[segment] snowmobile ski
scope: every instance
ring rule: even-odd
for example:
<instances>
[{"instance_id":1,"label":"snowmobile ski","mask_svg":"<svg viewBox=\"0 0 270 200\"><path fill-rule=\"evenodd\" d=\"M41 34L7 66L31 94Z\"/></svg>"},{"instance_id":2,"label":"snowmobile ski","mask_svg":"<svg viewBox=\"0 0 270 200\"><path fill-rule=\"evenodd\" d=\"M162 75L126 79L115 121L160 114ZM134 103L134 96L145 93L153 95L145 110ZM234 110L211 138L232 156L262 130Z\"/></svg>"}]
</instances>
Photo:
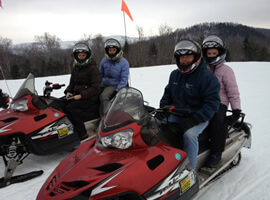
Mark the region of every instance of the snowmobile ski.
<instances>
[{"instance_id":1,"label":"snowmobile ski","mask_svg":"<svg viewBox=\"0 0 270 200\"><path fill-rule=\"evenodd\" d=\"M38 170L40 171L35 171L25 174L14 176L10 178L12 179L8 180L4 178L5 177L0 178L0 188L2 188L10 185L16 183L24 182L39 176L43 174L43 170Z\"/></svg>"}]
</instances>

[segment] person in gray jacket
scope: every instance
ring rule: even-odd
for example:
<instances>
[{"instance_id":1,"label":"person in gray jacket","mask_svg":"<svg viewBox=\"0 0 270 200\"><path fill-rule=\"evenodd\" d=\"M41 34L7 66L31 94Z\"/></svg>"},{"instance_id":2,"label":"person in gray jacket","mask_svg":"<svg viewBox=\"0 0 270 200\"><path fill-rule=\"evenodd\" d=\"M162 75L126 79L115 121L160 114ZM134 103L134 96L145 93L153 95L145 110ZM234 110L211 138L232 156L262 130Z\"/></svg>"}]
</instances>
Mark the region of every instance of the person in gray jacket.
<instances>
[{"instance_id":1,"label":"person in gray jacket","mask_svg":"<svg viewBox=\"0 0 270 200\"><path fill-rule=\"evenodd\" d=\"M239 119L241 111L240 95L235 75L233 71L228 65L224 64L226 56L226 47L224 42L218 36L214 35L210 35L204 39L203 44L202 42L203 55L208 65L208 69L218 78L221 88L219 93L221 102L220 107L218 111L210 121L208 129L210 133L211 143L210 149L211 153L210 157L207 162L208 167L214 167L221 161L222 155L223 150L224 152L226 138L228 133L228 129L227 124L231 125ZM226 117L226 113L229 105L230 104L233 113L230 117Z\"/></svg>"}]
</instances>

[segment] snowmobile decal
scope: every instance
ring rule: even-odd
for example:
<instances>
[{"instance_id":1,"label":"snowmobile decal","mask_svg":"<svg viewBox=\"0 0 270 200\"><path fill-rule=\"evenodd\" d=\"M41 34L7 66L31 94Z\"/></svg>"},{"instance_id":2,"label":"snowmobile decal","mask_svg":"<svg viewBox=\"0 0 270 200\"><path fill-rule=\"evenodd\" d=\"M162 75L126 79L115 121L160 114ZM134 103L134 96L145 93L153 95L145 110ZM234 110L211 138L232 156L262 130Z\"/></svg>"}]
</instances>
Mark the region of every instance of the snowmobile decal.
<instances>
[{"instance_id":1,"label":"snowmobile decal","mask_svg":"<svg viewBox=\"0 0 270 200\"><path fill-rule=\"evenodd\" d=\"M93 196L106 191L114 188L118 186L117 185L108 187L102 187L108 183L124 171L125 170L123 170L119 172L103 183L99 186L93 190L91 196Z\"/></svg>"},{"instance_id":2,"label":"snowmobile decal","mask_svg":"<svg viewBox=\"0 0 270 200\"><path fill-rule=\"evenodd\" d=\"M13 123L7 125L1 128L0 129L0 133L4 133L4 132L12 130L13 129L5 129L8 128L10 126L11 126L15 123L17 122L13 122Z\"/></svg>"},{"instance_id":3,"label":"snowmobile decal","mask_svg":"<svg viewBox=\"0 0 270 200\"><path fill-rule=\"evenodd\" d=\"M54 123L52 124L48 126L47 126L41 130L38 134L38 135L30 137L33 139L38 139L46 137L50 135L55 135L59 134L60 137L66 135L72 134L73 132L72 126L71 125L67 125L64 123L59 124L61 125ZM62 135L61 134L61 130L64 130L65 133L67 130L67 133Z\"/></svg>"},{"instance_id":4,"label":"snowmobile decal","mask_svg":"<svg viewBox=\"0 0 270 200\"><path fill-rule=\"evenodd\" d=\"M185 180L187 177L192 176L194 177L194 175L193 171L185 170L181 173L176 174L179 169L178 167L177 169L166 178L156 190L154 195L146 199L151 200L157 199L161 197L165 194L178 188L181 187L180 181ZM196 182L194 178L193 180L189 186L189 188ZM184 193L183 189L182 187L182 190ZM187 187L186 190L188 189Z\"/></svg>"}]
</instances>

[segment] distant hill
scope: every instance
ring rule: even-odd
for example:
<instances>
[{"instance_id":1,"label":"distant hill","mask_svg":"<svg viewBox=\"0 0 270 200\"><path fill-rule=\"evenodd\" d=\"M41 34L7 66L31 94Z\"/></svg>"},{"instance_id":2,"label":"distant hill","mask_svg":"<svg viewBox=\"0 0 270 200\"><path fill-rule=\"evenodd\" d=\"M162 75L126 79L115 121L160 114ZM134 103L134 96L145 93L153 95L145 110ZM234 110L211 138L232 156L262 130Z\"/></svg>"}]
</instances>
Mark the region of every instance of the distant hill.
<instances>
[{"instance_id":1,"label":"distant hill","mask_svg":"<svg viewBox=\"0 0 270 200\"><path fill-rule=\"evenodd\" d=\"M270 41L270 29L256 28L250 27L245 25L234 23L217 23L213 22L211 23L203 23L199 24L183 29L178 29L173 33L176 34L180 34L191 37L196 38L205 37L211 34L214 34L219 36L225 40L229 39L227 38L238 37L243 38L247 37L251 37L262 40Z\"/></svg>"},{"instance_id":2,"label":"distant hill","mask_svg":"<svg viewBox=\"0 0 270 200\"><path fill-rule=\"evenodd\" d=\"M125 36L117 35L113 35L111 36L105 36L103 37L104 41L110 38L112 38L116 39L120 42L122 46L124 46L125 40ZM72 48L78 41L60 41L61 48L64 49ZM29 46L33 43L21 43L17 44L13 44L12 46L14 49L19 48L24 48ZM132 43L138 41L138 38L132 37L128 37L128 41L130 41Z\"/></svg>"},{"instance_id":3,"label":"distant hill","mask_svg":"<svg viewBox=\"0 0 270 200\"><path fill-rule=\"evenodd\" d=\"M230 56L229 60L235 61L246 60L264 60L269 57L270 49L270 29L257 28L251 27L245 25L234 23L217 23L214 22L210 23L203 23L199 24L183 29L178 29L173 32L173 37L178 39L185 38L189 38L195 40L201 44L203 40L206 36L213 34L218 36L222 38L225 42L229 51ZM256 56L252 56L247 58L244 52L244 48L250 48L245 51L254 51L251 53L257 54ZM259 54L264 54L263 57L265 58L260 58ZM244 47L244 42L246 42L246 47Z\"/></svg>"},{"instance_id":4,"label":"distant hill","mask_svg":"<svg viewBox=\"0 0 270 200\"><path fill-rule=\"evenodd\" d=\"M173 64L175 61L173 54L175 44L182 38L196 40L200 45L206 36L213 34L220 36L226 44L227 48L227 56L226 61L270 61L270 29L249 27L245 25L234 23L219 23L213 22L211 23L203 23L182 29L178 29L174 30L169 27L164 27L164 31L160 31L160 35L151 37L138 38L134 37L132 38L128 37L128 42L124 47L125 41L125 36L118 35L104 36L100 35L88 41L92 48L93 58L98 65L104 57L104 41L109 38L114 38L120 41L123 47L124 56L129 61L130 67L140 67L162 65ZM4 70L7 78L24 78L29 72L33 72L37 76L46 76L64 74L70 73L71 68L73 60L71 56L72 48L77 41L60 41L60 49L58 44L56 48L51 48L45 41L42 45L46 48L41 48L37 45L31 45L34 43L14 44L12 48L0 53L0 64Z\"/></svg>"}]
</instances>

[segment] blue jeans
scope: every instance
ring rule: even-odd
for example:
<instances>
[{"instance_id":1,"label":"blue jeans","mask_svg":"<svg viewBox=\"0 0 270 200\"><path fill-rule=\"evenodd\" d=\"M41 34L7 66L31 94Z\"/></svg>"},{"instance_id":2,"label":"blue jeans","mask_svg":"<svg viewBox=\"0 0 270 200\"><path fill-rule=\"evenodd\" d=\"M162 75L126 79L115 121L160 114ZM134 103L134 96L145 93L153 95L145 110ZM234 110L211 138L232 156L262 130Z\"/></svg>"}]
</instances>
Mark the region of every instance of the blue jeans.
<instances>
[{"instance_id":1,"label":"blue jeans","mask_svg":"<svg viewBox=\"0 0 270 200\"><path fill-rule=\"evenodd\" d=\"M207 121L202 123L201 123L189 129L185 132L183 136L184 144L183 150L188 154L188 157L191 163L196 170L197 154L198 156L199 146L198 137L208 125L209 121ZM181 118L171 115L168 119L158 120L159 125L160 124L163 122L175 123L179 123L181 122Z\"/></svg>"},{"instance_id":2,"label":"blue jeans","mask_svg":"<svg viewBox=\"0 0 270 200\"><path fill-rule=\"evenodd\" d=\"M207 121L202 123L201 123L187 130L184 134L184 145L183 149L188 155L188 157L191 163L196 170L197 155L198 155L199 148L198 137L208 125L209 121Z\"/></svg>"}]
</instances>

